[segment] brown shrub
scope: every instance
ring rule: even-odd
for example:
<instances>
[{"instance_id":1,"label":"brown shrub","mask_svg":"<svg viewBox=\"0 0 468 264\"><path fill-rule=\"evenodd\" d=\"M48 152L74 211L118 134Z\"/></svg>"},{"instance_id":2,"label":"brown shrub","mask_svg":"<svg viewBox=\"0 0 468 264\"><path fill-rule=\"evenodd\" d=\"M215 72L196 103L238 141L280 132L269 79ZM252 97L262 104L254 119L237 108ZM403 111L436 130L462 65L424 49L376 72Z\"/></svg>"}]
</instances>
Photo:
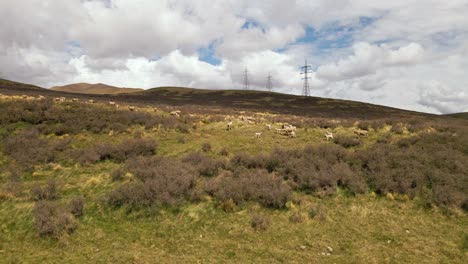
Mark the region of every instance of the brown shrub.
<instances>
[{"instance_id":1,"label":"brown shrub","mask_svg":"<svg viewBox=\"0 0 468 264\"><path fill-rule=\"evenodd\" d=\"M355 147L360 145L361 144L361 140L360 138L355 136L337 135L334 139L334 143L335 143L346 148Z\"/></svg>"},{"instance_id":2,"label":"brown shrub","mask_svg":"<svg viewBox=\"0 0 468 264\"><path fill-rule=\"evenodd\" d=\"M205 142L205 143L202 144L201 148L203 152L207 152L211 151L212 148L210 143Z\"/></svg>"},{"instance_id":3,"label":"brown shrub","mask_svg":"<svg viewBox=\"0 0 468 264\"><path fill-rule=\"evenodd\" d=\"M289 221L292 223L301 223L305 221L305 218L303 214L299 212L295 211L297 212L293 212L291 216L289 217Z\"/></svg>"},{"instance_id":4,"label":"brown shrub","mask_svg":"<svg viewBox=\"0 0 468 264\"><path fill-rule=\"evenodd\" d=\"M186 156L182 158L182 161L190 164L198 170L200 176L206 176L210 177L218 175L218 173L219 169L223 167L223 163L222 162L209 157L202 154L198 152L193 152L186 155Z\"/></svg>"},{"instance_id":5,"label":"brown shrub","mask_svg":"<svg viewBox=\"0 0 468 264\"><path fill-rule=\"evenodd\" d=\"M111 175L111 180L114 181L119 181L123 179L125 175L125 171L121 168L120 167L115 169L111 172L110 177Z\"/></svg>"},{"instance_id":6,"label":"brown shrub","mask_svg":"<svg viewBox=\"0 0 468 264\"><path fill-rule=\"evenodd\" d=\"M227 147L223 147L220 151L219 155L220 154L222 156L228 156L229 154L229 149Z\"/></svg>"},{"instance_id":7,"label":"brown shrub","mask_svg":"<svg viewBox=\"0 0 468 264\"><path fill-rule=\"evenodd\" d=\"M255 214L257 215L253 215L251 221L251 227L258 231L265 231L269 228L271 224L271 220L268 216L259 214Z\"/></svg>"},{"instance_id":8,"label":"brown shrub","mask_svg":"<svg viewBox=\"0 0 468 264\"><path fill-rule=\"evenodd\" d=\"M84 198L81 196L80 196L73 198L69 203L69 210L72 215L76 217L80 217L83 216L84 212Z\"/></svg>"},{"instance_id":9,"label":"brown shrub","mask_svg":"<svg viewBox=\"0 0 468 264\"><path fill-rule=\"evenodd\" d=\"M273 174L268 173L266 170L243 170L236 175L231 173L227 173L215 179L213 179L214 183L208 191L221 201L225 201L231 199L237 204L247 201L256 201L266 207L283 208L291 195L291 190L289 186L283 183L281 179Z\"/></svg>"},{"instance_id":10,"label":"brown shrub","mask_svg":"<svg viewBox=\"0 0 468 264\"><path fill-rule=\"evenodd\" d=\"M127 163L128 170L136 176L138 181L121 185L112 191L109 195L108 202L111 206L116 207L127 205L129 209L133 209L150 206L176 206L190 199L195 189L196 174L194 169L189 165L178 160L169 158L141 158L134 159Z\"/></svg>"},{"instance_id":11,"label":"brown shrub","mask_svg":"<svg viewBox=\"0 0 468 264\"><path fill-rule=\"evenodd\" d=\"M40 201L35 204L33 211L34 223L37 233L41 236L51 236L56 238L60 237L63 233L72 233L78 226L78 225L74 217L70 213L66 212L58 206L50 202L44 201Z\"/></svg>"},{"instance_id":12,"label":"brown shrub","mask_svg":"<svg viewBox=\"0 0 468 264\"><path fill-rule=\"evenodd\" d=\"M51 200L56 199L58 198L56 182L54 179L50 179L45 186L41 186L37 184L33 185L31 189L31 198L36 201L43 200Z\"/></svg>"}]
</instances>

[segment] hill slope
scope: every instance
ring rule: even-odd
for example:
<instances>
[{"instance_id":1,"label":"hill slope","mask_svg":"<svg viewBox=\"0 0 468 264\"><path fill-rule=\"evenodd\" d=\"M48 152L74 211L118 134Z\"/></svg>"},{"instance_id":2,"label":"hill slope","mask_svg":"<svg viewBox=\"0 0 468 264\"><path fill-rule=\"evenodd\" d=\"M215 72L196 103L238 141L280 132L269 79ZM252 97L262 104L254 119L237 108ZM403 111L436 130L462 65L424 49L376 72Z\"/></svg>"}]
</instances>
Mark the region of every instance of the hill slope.
<instances>
[{"instance_id":1,"label":"hill slope","mask_svg":"<svg viewBox=\"0 0 468 264\"><path fill-rule=\"evenodd\" d=\"M98 84L79 83L73 84L62 86L56 86L49 89L56 91L76 93L89 94L110 94L129 93L143 91L143 89L131 88L121 88L99 83Z\"/></svg>"},{"instance_id":2,"label":"hill slope","mask_svg":"<svg viewBox=\"0 0 468 264\"><path fill-rule=\"evenodd\" d=\"M460 113L448 114L444 116L448 116L457 118L468 119L468 112L462 112Z\"/></svg>"},{"instance_id":3,"label":"hill slope","mask_svg":"<svg viewBox=\"0 0 468 264\"><path fill-rule=\"evenodd\" d=\"M0 79L0 91L3 90L7 90L16 91L20 92L25 91L25 92L30 91L34 92L35 91L44 91L45 89L40 87L28 84L21 83L3 79Z\"/></svg>"},{"instance_id":4,"label":"hill slope","mask_svg":"<svg viewBox=\"0 0 468 264\"><path fill-rule=\"evenodd\" d=\"M117 98L138 102L168 104L178 106L193 105L216 108L242 110L260 111L283 114L292 114L302 116L318 117L355 118L384 118L388 117L429 116L429 114L421 113L383 106L353 101L315 97L308 97L262 91L228 90L207 90L176 87L162 87L151 89L136 93L122 95L118 95Z\"/></svg>"}]
</instances>

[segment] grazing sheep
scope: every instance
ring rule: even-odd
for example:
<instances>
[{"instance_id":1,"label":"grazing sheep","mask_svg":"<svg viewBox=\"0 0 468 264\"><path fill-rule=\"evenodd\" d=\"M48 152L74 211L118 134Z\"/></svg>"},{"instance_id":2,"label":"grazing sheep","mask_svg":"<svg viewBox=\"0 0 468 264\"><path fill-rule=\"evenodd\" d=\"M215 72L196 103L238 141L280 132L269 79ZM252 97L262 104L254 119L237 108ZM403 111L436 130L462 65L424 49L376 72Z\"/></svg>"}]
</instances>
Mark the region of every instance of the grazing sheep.
<instances>
[{"instance_id":1,"label":"grazing sheep","mask_svg":"<svg viewBox=\"0 0 468 264\"><path fill-rule=\"evenodd\" d=\"M255 135L256 138L260 138L260 137L262 134L262 132L256 132Z\"/></svg>"},{"instance_id":2,"label":"grazing sheep","mask_svg":"<svg viewBox=\"0 0 468 264\"><path fill-rule=\"evenodd\" d=\"M327 141L331 140L329 139L334 139L333 134L330 132L328 130L326 134L324 134L326 138Z\"/></svg>"},{"instance_id":3,"label":"grazing sheep","mask_svg":"<svg viewBox=\"0 0 468 264\"><path fill-rule=\"evenodd\" d=\"M353 130L354 133L359 136L366 136L368 135L368 131L362 130Z\"/></svg>"},{"instance_id":4,"label":"grazing sheep","mask_svg":"<svg viewBox=\"0 0 468 264\"><path fill-rule=\"evenodd\" d=\"M91 99L87 101L89 102L87 103L93 104L95 101Z\"/></svg>"},{"instance_id":5,"label":"grazing sheep","mask_svg":"<svg viewBox=\"0 0 468 264\"><path fill-rule=\"evenodd\" d=\"M114 105L117 104L113 101L109 101L109 105Z\"/></svg>"},{"instance_id":6,"label":"grazing sheep","mask_svg":"<svg viewBox=\"0 0 468 264\"><path fill-rule=\"evenodd\" d=\"M231 121L227 123L227 129L228 131L233 129L233 122Z\"/></svg>"},{"instance_id":7,"label":"grazing sheep","mask_svg":"<svg viewBox=\"0 0 468 264\"><path fill-rule=\"evenodd\" d=\"M254 122L250 120L248 120L249 125L250 124L254 124Z\"/></svg>"},{"instance_id":8,"label":"grazing sheep","mask_svg":"<svg viewBox=\"0 0 468 264\"><path fill-rule=\"evenodd\" d=\"M266 126L270 131L272 126L271 125L271 124L266 124Z\"/></svg>"},{"instance_id":9,"label":"grazing sheep","mask_svg":"<svg viewBox=\"0 0 468 264\"><path fill-rule=\"evenodd\" d=\"M292 138L296 138L296 133L293 131L292 130L289 134L289 137Z\"/></svg>"},{"instance_id":10,"label":"grazing sheep","mask_svg":"<svg viewBox=\"0 0 468 264\"><path fill-rule=\"evenodd\" d=\"M242 121L245 121L247 119L242 115L238 118Z\"/></svg>"},{"instance_id":11,"label":"grazing sheep","mask_svg":"<svg viewBox=\"0 0 468 264\"><path fill-rule=\"evenodd\" d=\"M133 111L137 108L134 106L128 106L128 109L131 111Z\"/></svg>"},{"instance_id":12,"label":"grazing sheep","mask_svg":"<svg viewBox=\"0 0 468 264\"><path fill-rule=\"evenodd\" d=\"M29 97L26 95L22 95L23 100L24 99L27 99Z\"/></svg>"},{"instance_id":13,"label":"grazing sheep","mask_svg":"<svg viewBox=\"0 0 468 264\"><path fill-rule=\"evenodd\" d=\"M289 124L287 123L283 123L285 124L282 124L281 128L284 129L287 127L289 127Z\"/></svg>"},{"instance_id":14,"label":"grazing sheep","mask_svg":"<svg viewBox=\"0 0 468 264\"><path fill-rule=\"evenodd\" d=\"M115 107L118 108L121 106L117 104L116 103Z\"/></svg>"},{"instance_id":15,"label":"grazing sheep","mask_svg":"<svg viewBox=\"0 0 468 264\"><path fill-rule=\"evenodd\" d=\"M57 102L61 100L60 99L59 97L55 97L57 98L53 98L55 99L53 100Z\"/></svg>"},{"instance_id":16,"label":"grazing sheep","mask_svg":"<svg viewBox=\"0 0 468 264\"><path fill-rule=\"evenodd\" d=\"M65 102L66 100L66 98L64 97L60 97L59 100L61 102Z\"/></svg>"},{"instance_id":17,"label":"grazing sheep","mask_svg":"<svg viewBox=\"0 0 468 264\"><path fill-rule=\"evenodd\" d=\"M179 110L174 111L170 112L170 115L178 117L180 117L180 112L182 111Z\"/></svg>"},{"instance_id":18,"label":"grazing sheep","mask_svg":"<svg viewBox=\"0 0 468 264\"><path fill-rule=\"evenodd\" d=\"M44 96L40 95L38 98L38 100L44 100L46 98Z\"/></svg>"},{"instance_id":19,"label":"grazing sheep","mask_svg":"<svg viewBox=\"0 0 468 264\"><path fill-rule=\"evenodd\" d=\"M78 102L80 100L77 98L72 98L73 103L74 102Z\"/></svg>"}]
</instances>

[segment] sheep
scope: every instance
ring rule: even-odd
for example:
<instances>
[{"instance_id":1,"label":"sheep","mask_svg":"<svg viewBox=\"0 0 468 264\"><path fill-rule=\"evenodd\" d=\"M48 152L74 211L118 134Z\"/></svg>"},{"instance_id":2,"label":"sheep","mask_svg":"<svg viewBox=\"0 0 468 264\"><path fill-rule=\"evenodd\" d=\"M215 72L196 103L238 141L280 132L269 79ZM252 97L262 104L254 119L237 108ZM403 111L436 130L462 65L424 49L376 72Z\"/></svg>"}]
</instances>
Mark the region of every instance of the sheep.
<instances>
[{"instance_id":1,"label":"sheep","mask_svg":"<svg viewBox=\"0 0 468 264\"><path fill-rule=\"evenodd\" d=\"M87 103L93 104L95 101L91 99L87 101L89 102Z\"/></svg>"},{"instance_id":2,"label":"sheep","mask_svg":"<svg viewBox=\"0 0 468 264\"><path fill-rule=\"evenodd\" d=\"M231 121L227 123L227 128L228 132L230 130L232 130L233 126L233 122Z\"/></svg>"},{"instance_id":3,"label":"sheep","mask_svg":"<svg viewBox=\"0 0 468 264\"><path fill-rule=\"evenodd\" d=\"M109 105L114 105L117 104L113 101L109 101Z\"/></svg>"},{"instance_id":4,"label":"sheep","mask_svg":"<svg viewBox=\"0 0 468 264\"><path fill-rule=\"evenodd\" d=\"M260 138L260 137L262 134L262 132L256 132L255 135L256 138Z\"/></svg>"},{"instance_id":5,"label":"sheep","mask_svg":"<svg viewBox=\"0 0 468 264\"><path fill-rule=\"evenodd\" d=\"M326 134L324 134L326 138L327 141L331 140L329 139L334 139L333 134L330 132L328 130Z\"/></svg>"},{"instance_id":6,"label":"sheep","mask_svg":"<svg viewBox=\"0 0 468 264\"><path fill-rule=\"evenodd\" d=\"M57 102L61 100L60 99L59 97L55 97L54 100L55 101Z\"/></svg>"},{"instance_id":7,"label":"sheep","mask_svg":"<svg viewBox=\"0 0 468 264\"><path fill-rule=\"evenodd\" d=\"M292 130L289 134L289 137L292 138L296 138L296 133L293 131Z\"/></svg>"},{"instance_id":8,"label":"sheep","mask_svg":"<svg viewBox=\"0 0 468 264\"><path fill-rule=\"evenodd\" d=\"M128 109L131 111L133 111L137 108L134 106L128 106Z\"/></svg>"},{"instance_id":9,"label":"sheep","mask_svg":"<svg viewBox=\"0 0 468 264\"><path fill-rule=\"evenodd\" d=\"M180 112L182 111L179 110L174 111L170 112L170 115L178 117L180 117Z\"/></svg>"},{"instance_id":10,"label":"sheep","mask_svg":"<svg viewBox=\"0 0 468 264\"><path fill-rule=\"evenodd\" d=\"M39 94L38 100L43 100L46 98L44 96L40 95Z\"/></svg>"},{"instance_id":11,"label":"sheep","mask_svg":"<svg viewBox=\"0 0 468 264\"><path fill-rule=\"evenodd\" d=\"M27 99L29 97L26 95L22 95L23 100L24 99Z\"/></svg>"},{"instance_id":12,"label":"sheep","mask_svg":"<svg viewBox=\"0 0 468 264\"><path fill-rule=\"evenodd\" d=\"M74 102L78 102L80 100L77 98L72 98L73 103Z\"/></svg>"},{"instance_id":13,"label":"sheep","mask_svg":"<svg viewBox=\"0 0 468 264\"><path fill-rule=\"evenodd\" d=\"M118 108L121 106L117 104L116 103L115 107Z\"/></svg>"},{"instance_id":14,"label":"sheep","mask_svg":"<svg viewBox=\"0 0 468 264\"><path fill-rule=\"evenodd\" d=\"M353 130L354 133L359 136L366 136L368 135L368 131L362 130Z\"/></svg>"},{"instance_id":15,"label":"sheep","mask_svg":"<svg viewBox=\"0 0 468 264\"><path fill-rule=\"evenodd\" d=\"M268 130L271 130L271 126L272 128L271 124L266 124L266 128L267 126Z\"/></svg>"}]
</instances>

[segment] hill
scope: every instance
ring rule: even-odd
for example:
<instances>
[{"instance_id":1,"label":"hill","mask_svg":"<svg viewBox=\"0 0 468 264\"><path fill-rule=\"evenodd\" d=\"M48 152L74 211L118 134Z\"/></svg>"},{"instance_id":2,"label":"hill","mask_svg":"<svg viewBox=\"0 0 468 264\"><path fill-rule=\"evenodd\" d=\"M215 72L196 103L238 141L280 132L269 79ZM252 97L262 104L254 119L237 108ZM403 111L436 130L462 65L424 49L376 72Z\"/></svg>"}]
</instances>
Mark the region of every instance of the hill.
<instances>
[{"instance_id":1,"label":"hill","mask_svg":"<svg viewBox=\"0 0 468 264\"><path fill-rule=\"evenodd\" d=\"M85 94L110 94L131 93L136 92L143 91L143 89L133 88L124 88L116 87L100 83L96 84L82 83L73 84L62 86L58 86L50 88L51 90L65 92Z\"/></svg>"},{"instance_id":2,"label":"hill","mask_svg":"<svg viewBox=\"0 0 468 264\"><path fill-rule=\"evenodd\" d=\"M40 87L28 84L21 83L3 79L0 79L0 90L7 91L27 92L33 92L44 91L45 89Z\"/></svg>"},{"instance_id":3,"label":"hill","mask_svg":"<svg viewBox=\"0 0 468 264\"><path fill-rule=\"evenodd\" d=\"M65 93L11 82L3 85L14 90L0 89L0 188L0 263L81 263L85 262L116 263L382 263L465 263L468 252L468 174L468 120L429 115L355 102L250 91L214 91L169 87L122 95L94 95ZM327 131L333 133L333 139L325 139ZM366 117L385 117L371 121ZM179 115L170 114L175 110L181 110ZM63 95L66 100L53 100ZM230 120L233 129L226 129Z\"/></svg>"},{"instance_id":4,"label":"hill","mask_svg":"<svg viewBox=\"0 0 468 264\"><path fill-rule=\"evenodd\" d=\"M456 113L444 115L446 116L453 117L457 118L468 119L468 112L463 112L459 113Z\"/></svg>"}]
</instances>

